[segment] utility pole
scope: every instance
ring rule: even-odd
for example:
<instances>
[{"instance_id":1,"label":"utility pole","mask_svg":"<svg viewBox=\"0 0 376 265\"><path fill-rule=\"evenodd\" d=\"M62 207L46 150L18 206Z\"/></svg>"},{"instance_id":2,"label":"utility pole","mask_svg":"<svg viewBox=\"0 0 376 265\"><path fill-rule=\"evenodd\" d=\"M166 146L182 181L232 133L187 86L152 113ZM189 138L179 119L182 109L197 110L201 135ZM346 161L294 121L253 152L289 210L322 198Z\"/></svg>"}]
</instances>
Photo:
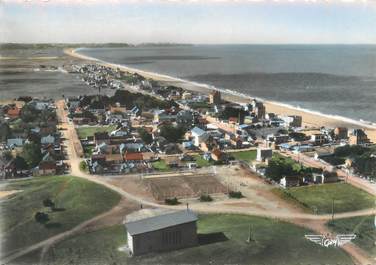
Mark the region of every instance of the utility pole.
<instances>
[{"instance_id":1,"label":"utility pole","mask_svg":"<svg viewBox=\"0 0 376 265\"><path fill-rule=\"evenodd\" d=\"M246 241L247 243L251 243L249 242L254 241L254 238L252 236L252 227L250 223L249 228L249 232L248 239Z\"/></svg>"}]
</instances>

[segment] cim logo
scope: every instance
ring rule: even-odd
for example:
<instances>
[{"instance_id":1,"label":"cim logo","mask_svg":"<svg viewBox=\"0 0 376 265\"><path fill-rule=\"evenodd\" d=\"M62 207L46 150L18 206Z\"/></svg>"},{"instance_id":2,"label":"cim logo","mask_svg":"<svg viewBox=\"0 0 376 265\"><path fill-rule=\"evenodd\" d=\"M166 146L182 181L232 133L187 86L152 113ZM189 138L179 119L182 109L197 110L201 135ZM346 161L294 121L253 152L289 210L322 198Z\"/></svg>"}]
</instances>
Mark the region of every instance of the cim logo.
<instances>
[{"instance_id":1,"label":"cim logo","mask_svg":"<svg viewBox=\"0 0 376 265\"><path fill-rule=\"evenodd\" d=\"M339 234L341 235L337 235L334 239L328 236L322 235L305 235L305 238L315 243L324 247L328 247L332 246L335 247L339 247L346 244L350 242L357 237L356 236L355 234Z\"/></svg>"}]
</instances>

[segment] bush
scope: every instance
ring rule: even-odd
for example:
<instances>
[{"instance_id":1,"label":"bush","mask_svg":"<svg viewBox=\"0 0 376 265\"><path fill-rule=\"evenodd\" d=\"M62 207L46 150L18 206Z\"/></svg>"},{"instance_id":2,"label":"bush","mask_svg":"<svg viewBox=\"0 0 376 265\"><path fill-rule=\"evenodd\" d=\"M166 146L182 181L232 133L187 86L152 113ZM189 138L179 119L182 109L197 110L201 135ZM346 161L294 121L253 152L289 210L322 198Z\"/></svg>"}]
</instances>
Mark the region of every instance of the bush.
<instances>
[{"instance_id":1,"label":"bush","mask_svg":"<svg viewBox=\"0 0 376 265\"><path fill-rule=\"evenodd\" d=\"M176 205L180 204L180 203L176 197L172 198L167 198L165 199L165 203L168 205Z\"/></svg>"},{"instance_id":2,"label":"bush","mask_svg":"<svg viewBox=\"0 0 376 265\"><path fill-rule=\"evenodd\" d=\"M37 212L34 217L37 222L43 224L47 223L49 221L49 217L48 214L41 212Z\"/></svg>"},{"instance_id":3,"label":"bush","mask_svg":"<svg viewBox=\"0 0 376 265\"><path fill-rule=\"evenodd\" d=\"M87 163L85 161L81 161L79 165L80 170L86 172L88 171Z\"/></svg>"},{"instance_id":4,"label":"bush","mask_svg":"<svg viewBox=\"0 0 376 265\"><path fill-rule=\"evenodd\" d=\"M230 199L231 198L235 198L239 199L244 197L240 191L230 191L228 195Z\"/></svg>"},{"instance_id":5,"label":"bush","mask_svg":"<svg viewBox=\"0 0 376 265\"><path fill-rule=\"evenodd\" d=\"M48 207L52 210L55 208L55 204L51 199L47 198L48 199L43 200L43 205L44 207Z\"/></svg>"},{"instance_id":6,"label":"bush","mask_svg":"<svg viewBox=\"0 0 376 265\"><path fill-rule=\"evenodd\" d=\"M213 201L212 197L209 195L201 195L200 197L200 201L203 202L209 202Z\"/></svg>"}]
</instances>

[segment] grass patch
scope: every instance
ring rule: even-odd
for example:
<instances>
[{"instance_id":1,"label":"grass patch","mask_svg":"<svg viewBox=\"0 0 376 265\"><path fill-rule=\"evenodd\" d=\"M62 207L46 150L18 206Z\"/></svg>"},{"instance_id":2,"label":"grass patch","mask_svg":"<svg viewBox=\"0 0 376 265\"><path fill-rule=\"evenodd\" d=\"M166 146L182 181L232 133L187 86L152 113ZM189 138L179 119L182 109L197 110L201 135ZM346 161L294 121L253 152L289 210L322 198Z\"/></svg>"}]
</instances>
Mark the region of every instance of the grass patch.
<instances>
[{"instance_id":1,"label":"grass patch","mask_svg":"<svg viewBox=\"0 0 376 265\"><path fill-rule=\"evenodd\" d=\"M204 159L201 155L193 155L193 157L198 167L206 167L211 166L215 164L213 160L207 161L209 160Z\"/></svg>"},{"instance_id":2,"label":"grass patch","mask_svg":"<svg viewBox=\"0 0 376 265\"><path fill-rule=\"evenodd\" d=\"M324 248L305 239L304 235L311 232L305 229L285 222L264 218L239 215L200 215L198 223L198 232L207 239L219 234L226 240L217 241L210 243L210 239L205 244L195 247L169 252L153 254L130 258L126 257L124 253L117 251L118 247L126 244L126 235L124 226L120 225L73 237L62 242L55 246L47 253L45 262L49 264L164 264L243 264L287 264L291 265L326 264L352 264L350 257L339 248ZM250 224L252 224L252 231L255 241L246 244Z\"/></svg>"},{"instance_id":3,"label":"grass patch","mask_svg":"<svg viewBox=\"0 0 376 265\"><path fill-rule=\"evenodd\" d=\"M77 133L79 138L82 139L84 139L88 137L89 136L94 136L94 133L99 132L110 132L116 129L116 126L114 125L110 125L112 126L90 126L80 127L76 128Z\"/></svg>"},{"instance_id":4,"label":"grass patch","mask_svg":"<svg viewBox=\"0 0 376 265\"><path fill-rule=\"evenodd\" d=\"M301 187L297 187L286 189L285 192L288 196L299 202L304 206L312 210L316 207L318 214L332 213L332 201L334 198L334 212L336 213L360 210L373 207L374 203L374 197L364 191L345 183L334 183L332 184L314 185Z\"/></svg>"},{"instance_id":5,"label":"grass patch","mask_svg":"<svg viewBox=\"0 0 376 265\"><path fill-rule=\"evenodd\" d=\"M170 170L170 169L169 165L164 161L166 160L158 160L160 161L156 161L151 163L154 169L160 171L166 171Z\"/></svg>"},{"instance_id":6,"label":"grass patch","mask_svg":"<svg viewBox=\"0 0 376 265\"><path fill-rule=\"evenodd\" d=\"M256 159L256 154L257 156L256 150L249 150L249 151L231 152L228 154L232 156L237 160L240 160L248 162L252 161Z\"/></svg>"},{"instance_id":7,"label":"grass patch","mask_svg":"<svg viewBox=\"0 0 376 265\"><path fill-rule=\"evenodd\" d=\"M12 190L24 190L13 195L2 203L1 208L1 232L2 252L5 253L34 244L54 235L70 229L82 222L110 209L120 201L120 195L98 184L90 182L86 180L69 176L55 176L51 177L44 177L14 182L8 185L7 189ZM35 222L34 215L39 211L48 213L50 221L45 225ZM43 206L43 201L47 198L52 199L59 211L51 211Z\"/></svg>"},{"instance_id":8,"label":"grass patch","mask_svg":"<svg viewBox=\"0 0 376 265\"><path fill-rule=\"evenodd\" d=\"M329 227L336 233L349 234L353 233L357 235L356 239L351 242L353 242L372 256L376 258L376 244L375 246L376 238L376 233L374 221L376 216L365 216L363 217L358 217L342 219L332 221L328 223Z\"/></svg>"}]
</instances>

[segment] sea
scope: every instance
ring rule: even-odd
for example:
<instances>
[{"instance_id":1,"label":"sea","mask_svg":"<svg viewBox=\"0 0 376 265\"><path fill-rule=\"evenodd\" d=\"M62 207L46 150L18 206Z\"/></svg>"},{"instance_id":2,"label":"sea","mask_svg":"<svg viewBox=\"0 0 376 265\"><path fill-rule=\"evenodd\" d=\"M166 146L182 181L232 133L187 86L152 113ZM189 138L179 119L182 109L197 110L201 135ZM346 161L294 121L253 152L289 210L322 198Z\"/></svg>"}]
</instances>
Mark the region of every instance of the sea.
<instances>
[{"instance_id":1,"label":"sea","mask_svg":"<svg viewBox=\"0 0 376 265\"><path fill-rule=\"evenodd\" d=\"M178 45L176 46L144 46L125 48L88 48L78 49L79 53L108 62L166 75L222 89L234 91L258 98L277 102L298 108L351 119L368 122L376 123L376 45Z\"/></svg>"}]
</instances>

